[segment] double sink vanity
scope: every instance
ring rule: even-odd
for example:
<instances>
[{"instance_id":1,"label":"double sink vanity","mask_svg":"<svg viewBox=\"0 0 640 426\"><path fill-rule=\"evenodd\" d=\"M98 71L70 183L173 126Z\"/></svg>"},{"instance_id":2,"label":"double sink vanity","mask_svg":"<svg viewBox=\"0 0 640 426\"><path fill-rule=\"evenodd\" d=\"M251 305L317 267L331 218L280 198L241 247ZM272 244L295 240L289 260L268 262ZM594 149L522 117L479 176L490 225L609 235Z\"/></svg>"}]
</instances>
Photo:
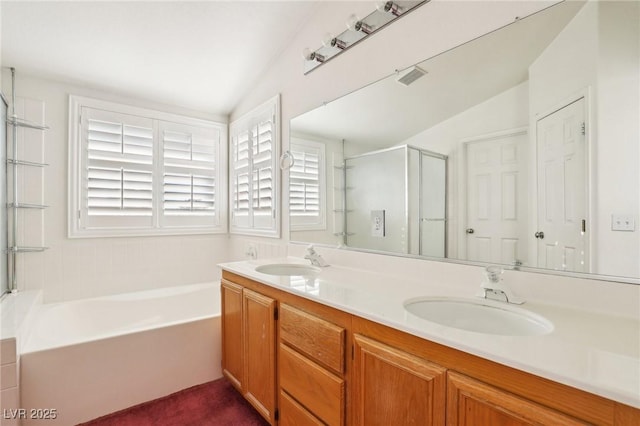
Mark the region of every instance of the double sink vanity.
<instances>
[{"instance_id":1,"label":"double sink vanity","mask_svg":"<svg viewBox=\"0 0 640 426\"><path fill-rule=\"evenodd\" d=\"M422 277L415 279L335 265L328 267L311 266L304 258L246 261L222 264L222 281L223 373L271 425L389 425L600 424L605 425L640 424L640 370L637 321L531 301L519 305L491 299L504 295L491 293L491 272L488 280L479 275L475 291ZM509 290L498 276L497 287Z\"/></svg>"}]
</instances>

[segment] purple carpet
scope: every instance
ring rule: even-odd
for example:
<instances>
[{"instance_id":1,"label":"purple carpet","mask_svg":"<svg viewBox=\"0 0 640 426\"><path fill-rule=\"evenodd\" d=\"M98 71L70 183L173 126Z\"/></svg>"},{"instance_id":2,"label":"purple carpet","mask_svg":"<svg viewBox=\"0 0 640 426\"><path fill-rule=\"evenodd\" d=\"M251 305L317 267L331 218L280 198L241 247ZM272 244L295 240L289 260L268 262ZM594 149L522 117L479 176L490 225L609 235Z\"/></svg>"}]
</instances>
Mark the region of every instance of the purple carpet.
<instances>
[{"instance_id":1,"label":"purple carpet","mask_svg":"<svg viewBox=\"0 0 640 426\"><path fill-rule=\"evenodd\" d=\"M213 425L236 426L263 426L268 424L233 387L225 378L186 389L170 395L116 412L82 424L82 426L203 426Z\"/></svg>"}]
</instances>

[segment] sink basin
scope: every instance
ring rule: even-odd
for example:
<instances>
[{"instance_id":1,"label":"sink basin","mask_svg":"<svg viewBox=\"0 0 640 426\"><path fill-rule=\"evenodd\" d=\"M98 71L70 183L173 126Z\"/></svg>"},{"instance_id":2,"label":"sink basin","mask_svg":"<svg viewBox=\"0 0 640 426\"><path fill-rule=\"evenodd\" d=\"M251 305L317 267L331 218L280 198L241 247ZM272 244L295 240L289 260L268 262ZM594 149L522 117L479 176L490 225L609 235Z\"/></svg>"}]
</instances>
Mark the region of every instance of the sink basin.
<instances>
[{"instance_id":1,"label":"sink basin","mask_svg":"<svg viewBox=\"0 0 640 426\"><path fill-rule=\"evenodd\" d=\"M268 264L255 267L256 272L278 276L308 276L318 274L321 270L320 268L309 265L301 264Z\"/></svg>"},{"instance_id":2,"label":"sink basin","mask_svg":"<svg viewBox=\"0 0 640 426\"><path fill-rule=\"evenodd\" d=\"M483 299L451 298L444 297L423 297L410 299L404 302L404 307L409 313L425 320L446 326L486 334L517 336L524 336L543 335L549 333L553 330L553 324L543 317L530 311L500 302Z\"/></svg>"}]
</instances>

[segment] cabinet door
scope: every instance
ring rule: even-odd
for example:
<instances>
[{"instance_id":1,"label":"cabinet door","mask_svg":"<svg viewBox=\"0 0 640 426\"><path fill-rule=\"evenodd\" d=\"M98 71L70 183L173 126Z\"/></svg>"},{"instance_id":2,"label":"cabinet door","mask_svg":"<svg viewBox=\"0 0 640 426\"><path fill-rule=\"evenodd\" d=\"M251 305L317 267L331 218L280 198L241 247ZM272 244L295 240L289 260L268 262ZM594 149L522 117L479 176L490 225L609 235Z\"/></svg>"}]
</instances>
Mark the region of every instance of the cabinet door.
<instances>
[{"instance_id":1,"label":"cabinet door","mask_svg":"<svg viewBox=\"0 0 640 426\"><path fill-rule=\"evenodd\" d=\"M224 280L221 283L221 309L222 339L222 372L238 390L242 392L244 368L243 343L242 310L242 287Z\"/></svg>"},{"instance_id":2,"label":"cabinet door","mask_svg":"<svg viewBox=\"0 0 640 426\"><path fill-rule=\"evenodd\" d=\"M354 335L354 356L353 373L354 387L353 396L354 424L371 426L406 425L445 425L445 403L446 369L405 352L360 335Z\"/></svg>"},{"instance_id":3,"label":"cabinet door","mask_svg":"<svg viewBox=\"0 0 640 426\"><path fill-rule=\"evenodd\" d=\"M275 378L275 324L274 313L276 304L275 300L245 288L243 292L243 317L244 347L245 366L244 373L244 396L265 419L269 420L271 424L275 424L276 393Z\"/></svg>"},{"instance_id":4,"label":"cabinet door","mask_svg":"<svg viewBox=\"0 0 640 426\"><path fill-rule=\"evenodd\" d=\"M476 380L454 372L449 372L447 382L447 425L454 426L484 426L502 425L509 426L532 425L551 425L556 426L585 424L571 417Z\"/></svg>"}]
</instances>

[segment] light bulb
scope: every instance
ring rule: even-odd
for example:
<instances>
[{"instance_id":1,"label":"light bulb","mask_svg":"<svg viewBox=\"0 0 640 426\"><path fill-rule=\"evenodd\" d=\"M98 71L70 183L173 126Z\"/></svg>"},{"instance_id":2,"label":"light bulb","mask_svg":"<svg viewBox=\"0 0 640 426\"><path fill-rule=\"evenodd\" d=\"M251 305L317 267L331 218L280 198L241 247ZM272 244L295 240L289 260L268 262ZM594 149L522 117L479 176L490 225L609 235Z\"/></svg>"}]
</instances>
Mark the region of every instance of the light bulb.
<instances>
[{"instance_id":1,"label":"light bulb","mask_svg":"<svg viewBox=\"0 0 640 426\"><path fill-rule=\"evenodd\" d=\"M368 35L373 31L372 27L370 25L366 24L360 20L358 18L355 14L349 16L347 22L347 26L350 30L358 32L360 31Z\"/></svg>"},{"instance_id":2,"label":"light bulb","mask_svg":"<svg viewBox=\"0 0 640 426\"><path fill-rule=\"evenodd\" d=\"M376 4L377 9L381 12L390 13L394 15L394 16L398 16L402 13L402 8L398 5L392 1L381 1Z\"/></svg>"},{"instance_id":3,"label":"light bulb","mask_svg":"<svg viewBox=\"0 0 640 426\"><path fill-rule=\"evenodd\" d=\"M342 50L346 48L347 47L345 42L341 40L336 37L333 37L330 33L326 33L324 37L323 38L323 45L326 47L334 47Z\"/></svg>"},{"instance_id":4,"label":"light bulb","mask_svg":"<svg viewBox=\"0 0 640 426\"><path fill-rule=\"evenodd\" d=\"M315 60L322 63L326 59L324 55L319 54L316 52L310 50L309 48L305 48L303 51L303 56L306 60L311 61Z\"/></svg>"},{"instance_id":5,"label":"light bulb","mask_svg":"<svg viewBox=\"0 0 640 426\"><path fill-rule=\"evenodd\" d=\"M358 29L356 29L356 27L359 21L357 15L353 14L351 14L348 18L346 22L347 28L353 31L358 31Z\"/></svg>"},{"instance_id":6,"label":"light bulb","mask_svg":"<svg viewBox=\"0 0 640 426\"><path fill-rule=\"evenodd\" d=\"M323 46L328 47L332 47L334 38L331 33L326 33L323 37L322 42Z\"/></svg>"},{"instance_id":7,"label":"light bulb","mask_svg":"<svg viewBox=\"0 0 640 426\"><path fill-rule=\"evenodd\" d=\"M302 53L305 60L313 60L315 56L314 52L312 52L309 48L305 48Z\"/></svg>"}]
</instances>

